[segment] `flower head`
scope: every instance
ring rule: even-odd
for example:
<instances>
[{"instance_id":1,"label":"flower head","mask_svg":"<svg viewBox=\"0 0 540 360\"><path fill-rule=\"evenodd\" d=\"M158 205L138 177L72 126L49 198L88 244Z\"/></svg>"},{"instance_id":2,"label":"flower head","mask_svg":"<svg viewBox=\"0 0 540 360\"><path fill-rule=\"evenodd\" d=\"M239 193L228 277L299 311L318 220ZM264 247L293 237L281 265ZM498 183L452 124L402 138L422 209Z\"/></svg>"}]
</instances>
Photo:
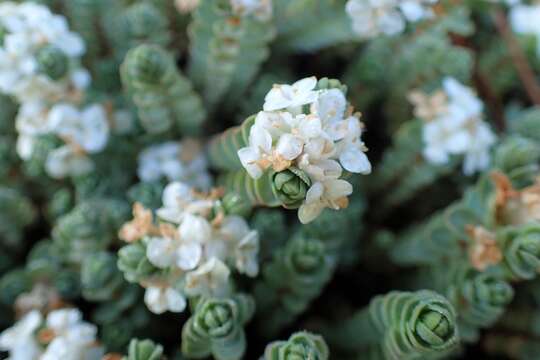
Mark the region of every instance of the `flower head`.
<instances>
[{"instance_id":1,"label":"flower head","mask_svg":"<svg viewBox=\"0 0 540 360\"><path fill-rule=\"evenodd\" d=\"M489 165L490 159L489 150L496 140L495 135L483 119L483 104L471 89L461 84L453 78L444 78L443 83L443 92L439 91L430 96L418 91L411 92L409 99L415 106L414 114L425 122L422 131L422 135L425 145L423 153L427 161L433 164L440 165L448 163L452 155L464 155L463 172L467 175L486 169Z\"/></svg>"},{"instance_id":2,"label":"flower head","mask_svg":"<svg viewBox=\"0 0 540 360\"><path fill-rule=\"evenodd\" d=\"M266 96L264 110L258 113L250 129L248 146L239 149L238 156L243 166L251 177L258 179L269 170L274 172L272 179L274 192L286 208L302 208L300 218L305 222L312 221L326 206L336 209L344 207L347 197L352 191L352 186L345 180L337 181L343 173L343 169L353 173L367 174L371 173L371 165L365 153L367 148L361 138L363 131L363 125L360 121L360 114L354 113L352 107L348 107L344 92L338 88L324 88L316 91L317 81L314 77L301 80L292 85L275 85ZM344 188L346 183L348 190L336 196L333 190L337 187ZM310 201L307 200L309 189L316 183Z\"/></svg>"}]
</instances>

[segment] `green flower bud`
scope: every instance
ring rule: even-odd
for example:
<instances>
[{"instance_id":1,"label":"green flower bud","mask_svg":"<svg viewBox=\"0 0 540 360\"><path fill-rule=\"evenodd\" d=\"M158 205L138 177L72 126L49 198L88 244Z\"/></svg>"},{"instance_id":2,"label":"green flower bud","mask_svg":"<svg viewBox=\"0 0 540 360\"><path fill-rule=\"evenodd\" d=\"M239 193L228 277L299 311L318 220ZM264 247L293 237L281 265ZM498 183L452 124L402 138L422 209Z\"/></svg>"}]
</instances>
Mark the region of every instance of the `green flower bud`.
<instances>
[{"instance_id":1,"label":"green flower bud","mask_svg":"<svg viewBox=\"0 0 540 360\"><path fill-rule=\"evenodd\" d=\"M146 256L146 245L141 241L122 247L118 253L118 261L117 266L124 274L125 279L130 282L137 282L142 279L150 276L159 270L150 262Z\"/></svg>"},{"instance_id":2,"label":"green flower bud","mask_svg":"<svg viewBox=\"0 0 540 360\"><path fill-rule=\"evenodd\" d=\"M498 241L502 244L503 260L505 266L511 278L528 280L536 277L540 268L540 225L535 223L531 223L518 227L509 227L505 228L497 234Z\"/></svg>"},{"instance_id":3,"label":"green flower bud","mask_svg":"<svg viewBox=\"0 0 540 360\"><path fill-rule=\"evenodd\" d=\"M297 332L290 337L287 341L279 341L271 343L266 347L263 359L266 360L325 360L329 359L329 350L324 340L321 336L305 332Z\"/></svg>"},{"instance_id":4,"label":"green flower bud","mask_svg":"<svg viewBox=\"0 0 540 360\"><path fill-rule=\"evenodd\" d=\"M252 298L241 294L229 299L217 298L202 299L196 306L195 312L191 318L187 321L182 330L182 353L186 356L192 358L202 358L211 355L217 360L239 360L243 357L246 347L246 341L243 326L252 316L254 311L254 303Z\"/></svg>"},{"instance_id":5,"label":"green flower bud","mask_svg":"<svg viewBox=\"0 0 540 360\"><path fill-rule=\"evenodd\" d=\"M146 44L144 44L130 50L126 56L125 62L122 66L126 76L133 82L151 85L160 85L168 75L172 60L164 50L157 46Z\"/></svg>"},{"instance_id":6,"label":"green flower bud","mask_svg":"<svg viewBox=\"0 0 540 360\"><path fill-rule=\"evenodd\" d=\"M297 208L301 205L305 198L308 190L311 184L309 177L302 171L293 167L292 167L287 170L275 173L274 175L272 185L276 194L285 207L290 208Z\"/></svg>"},{"instance_id":7,"label":"green flower bud","mask_svg":"<svg viewBox=\"0 0 540 360\"><path fill-rule=\"evenodd\" d=\"M163 354L163 348L161 345L157 344L152 341L147 339L145 340L132 339L129 345L128 356L123 358L123 360L161 360L165 358Z\"/></svg>"},{"instance_id":8,"label":"green flower bud","mask_svg":"<svg viewBox=\"0 0 540 360\"><path fill-rule=\"evenodd\" d=\"M67 74L69 67L69 60L66 54L60 49L54 46L45 46L38 50L36 55L36 59L38 66L39 71L43 73L53 80L58 80L62 78Z\"/></svg>"}]
</instances>

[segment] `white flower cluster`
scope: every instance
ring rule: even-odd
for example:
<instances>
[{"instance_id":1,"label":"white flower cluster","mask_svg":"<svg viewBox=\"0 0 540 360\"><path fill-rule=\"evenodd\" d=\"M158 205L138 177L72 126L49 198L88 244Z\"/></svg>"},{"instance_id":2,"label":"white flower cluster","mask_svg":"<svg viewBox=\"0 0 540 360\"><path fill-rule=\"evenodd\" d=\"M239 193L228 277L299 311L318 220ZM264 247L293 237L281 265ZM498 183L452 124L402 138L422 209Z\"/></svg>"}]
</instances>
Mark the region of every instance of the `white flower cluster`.
<instances>
[{"instance_id":1,"label":"white flower cluster","mask_svg":"<svg viewBox=\"0 0 540 360\"><path fill-rule=\"evenodd\" d=\"M47 7L29 2L25 3L3 2L0 6L0 29L3 33L0 43L0 91L15 97L21 104L16 120L16 126L19 136L17 142L17 152L24 161L32 157L37 137L46 134L54 134L63 140L65 144L49 153L44 168L50 176L56 178L83 174L92 170L94 165L88 155L102 151L106 146L109 135L109 126L106 113L102 105L91 105L81 109L72 103L79 103L82 92L90 83L90 77L87 71L79 65L79 61L85 50L84 44L79 35L69 31L66 19L62 16L52 14ZM61 52L67 59L67 74L59 79L52 79L39 68L38 53L47 46L53 47Z\"/></svg>"},{"instance_id":2,"label":"white flower cluster","mask_svg":"<svg viewBox=\"0 0 540 360\"><path fill-rule=\"evenodd\" d=\"M227 294L229 290L230 267L234 267L240 273L253 277L258 274L258 260L259 240L257 232L251 229L241 216L217 214L212 220L213 210L216 206L216 199L196 192L185 183L174 182L165 187L162 198L163 206L157 210L157 216L162 222L157 233L147 236L143 239L147 244L146 257L156 268L167 269L163 278L159 276L155 279L151 279L142 284L146 287L145 302L151 311L158 314L166 311L179 312L183 311L186 305L185 297L203 295L221 296Z\"/></svg>"},{"instance_id":3,"label":"white flower cluster","mask_svg":"<svg viewBox=\"0 0 540 360\"><path fill-rule=\"evenodd\" d=\"M272 16L272 0L230 0L230 4L233 11L236 15L243 16L248 16L253 15L257 19L261 21L268 21ZM175 0L175 5L179 12L184 13L189 13L198 7L201 0Z\"/></svg>"},{"instance_id":4,"label":"white flower cluster","mask_svg":"<svg viewBox=\"0 0 540 360\"><path fill-rule=\"evenodd\" d=\"M31 311L19 320L14 326L3 331L0 335L0 350L9 352L9 359L16 360L100 360L105 352L102 347L98 345L96 337L97 333L96 326L83 321L81 313L78 309L65 309L54 310L45 317L37 310Z\"/></svg>"},{"instance_id":5,"label":"white flower cluster","mask_svg":"<svg viewBox=\"0 0 540 360\"><path fill-rule=\"evenodd\" d=\"M74 105L66 103L59 103L49 108L40 102L31 102L22 104L16 119L16 125L19 135L17 143L17 152L22 159L27 159L31 157L37 136L47 134L57 135L65 144L49 153L45 165L46 170L52 178L61 178L71 175L78 175L86 173L93 169L93 162L87 155L97 153L104 149L107 143L109 135L109 126L106 113L102 106L94 104L80 110Z\"/></svg>"},{"instance_id":6,"label":"white flower cluster","mask_svg":"<svg viewBox=\"0 0 540 360\"><path fill-rule=\"evenodd\" d=\"M208 165L206 157L200 145L195 141L189 140L185 140L181 142L170 141L148 147L139 154L137 172L140 179L145 182L158 181L164 177L169 181L180 181L203 190L207 190L210 188L212 181L211 177L207 170Z\"/></svg>"},{"instance_id":7,"label":"white flower cluster","mask_svg":"<svg viewBox=\"0 0 540 360\"><path fill-rule=\"evenodd\" d=\"M352 20L353 31L360 37L364 39L372 38L382 34L389 35L395 35L404 31L407 22L415 22L434 16L431 6L439 1L437 0L348 0L346 7L346 12Z\"/></svg>"},{"instance_id":8,"label":"white flower cluster","mask_svg":"<svg viewBox=\"0 0 540 360\"><path fill-rule=\"evenodd\" d=\"M263 21L269 20L272 16L272 0L230 0L231 6L234 12L239 15L244 16L253 15L257 19Z\"/></svg>"},{"instance_id":9,"label":"white flower cluster","mask_svg":"<svg viewBox=\"0 0 540 360\"><path fill-rule=\"evenodd\" d=\"M540 58L540 3L530 4L532 5L520 4L512 7L510 14L510 21L513 31L519 34L534 36L537 41L537 53Z\"/></svg>"},{"instance_id":10,"label":"white flower cluster","mask_svg":"<svg viewBox=\"0 0 540 360\"><path fill-rule=\"evenodd\" d=\"M315 90L318 81L314 76L297 81L292 85L275 85L266 96L263 111L258 113L249 135L249 146L239 150L238 155L244 167L252 178L259 178L270 166L275 171L282 171L294 166L306 172L312 183L304 202L300 207L298 215L302 223L307 223L313 220L327 207L338 209L347 206L347 196L352 193L352 184L340 178L344 169L353 173L367 174L371 172L371 165L365 153L367 149L361 139L363 126L357 115L352 114L352 110L347 108L347 101L342 91L337 89Z\"/></svg>"},{"instance_id":11,"label":"white flower cluster","mask_svg":"<svg viewBox=\"0 0 540 360\"><path fill-rule=\"evenodd\" d=\"M77 34L69 31L66 19L62 16L52 14L47 7L30 2L18 4L13 2L5 2L0 5L0 28L4 34L0 44L0 91L14 96L21 102L56 99L64 95L71 87L81 89L87 86L89 81L89 74L77 64L85 49L83 41ZM68 66L70 66L67 76L58 80L50 79L47 75L40 72L37 57L37 53L46 46L52 46L60 50L69 60Z\"/></svg>"},{"instance_id":12,"label":"white flower cluster","mask_svg":"<svg viewBox=\"0 0 540 360\"><path fill-rule=\"evenodd\" d=\"M483 119L483 104L472 89L463 85L453 78L444 78L443 83L443 92L434 95L433 100L436 96L439 101L428 103L421 100L421 95L412 95L411 99L416 106L415 113L421 117L425 122L423 129L423 140L425 144L424 155L428 162L435 164L444 164L449 162L450 156L464 154L463 172L468 175L485 169L489 166L490 158L489 150L497 139L489 126ZM424 116L420 114L431 114L431 116Z\"/></svg>"}]
</instances>

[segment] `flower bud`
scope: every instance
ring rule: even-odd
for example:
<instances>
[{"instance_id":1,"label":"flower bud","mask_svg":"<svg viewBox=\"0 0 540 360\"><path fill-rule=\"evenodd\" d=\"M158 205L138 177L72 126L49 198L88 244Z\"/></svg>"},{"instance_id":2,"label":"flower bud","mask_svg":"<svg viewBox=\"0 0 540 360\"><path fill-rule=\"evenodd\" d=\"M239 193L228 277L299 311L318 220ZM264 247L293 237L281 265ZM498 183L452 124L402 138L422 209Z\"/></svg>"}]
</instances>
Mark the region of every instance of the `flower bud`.
<instances>
[{"instance_id":1,"label":"flower bud","mask_svg":"<svg viewBox=\"0 0 540 360\"><path fill-rule=\"evenodd\" d=\"M295 208L299 207L305 198L310 185L309 177L302 171L292 167L286 170L276 173L273 178L273 186L278 197L287 208Z\"/></svg>"},{"instance_id":2,"label":"flower bud","mask_svg":"<svg viewBox=\"0 0 540 360\"><path fill-rule=\"evenodd\" d=\"M45 46L38 50L36 55L36 59L38 66L39 71L44 74L48 76L51 80L58 80L64 77L67 73L69 69L69 60L66 54L60 49L54 46Z\"/></svg>"}]
</instances>

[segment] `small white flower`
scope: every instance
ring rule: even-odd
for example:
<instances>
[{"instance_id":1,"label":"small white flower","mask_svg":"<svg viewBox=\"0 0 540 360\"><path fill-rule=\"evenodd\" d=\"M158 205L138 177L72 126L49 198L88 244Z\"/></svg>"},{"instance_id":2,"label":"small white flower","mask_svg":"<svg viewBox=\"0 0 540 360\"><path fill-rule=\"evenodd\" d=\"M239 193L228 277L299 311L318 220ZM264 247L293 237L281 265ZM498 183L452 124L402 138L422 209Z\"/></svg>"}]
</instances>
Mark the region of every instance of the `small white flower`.
<instances>
[{"instance_id":1,"label":"small white flower","mask_svg":"<svg viewBox=\"0 0 540 360\"><path fill-rule=\"evenodd\" d=\"M211 184L211 177L207 170L207 161L203 152L196 146L189 146L189 143L170 142L166 142L161 144L151 146L145 149L138 157L138 167L137 172L140 179L144 181L156 181L164 177L169 181L181 181L204 190L209 188Z\"/></svg>"},{"instance_id":2,"label":"small white flower","mask_svg":"<svg viewBox=\"0 0 540 360\"><path fill-rule=\"evenodd\" d=\"M52 132L57 134L67 141L77 145L88 153L95 153L104 149L107 143L109 134L109 129L106 114L102 106L98 105L91 105L80 111L74 106L67 104L57 104L50 109L49 116L49 125Z\"/></svg>"},{"instance_id":3,"label":"small white flower","mask_svg":"<svg viewBox=\"0 0 540 360\"><path fill-rule=\"evenodd\" d=\"M35 333L43 322L43 318L39 311L35 310L29 312L12 327L5 330L0 334L0 350L9 352L9 359L16 360L26 360L37 359L41 352L40 348L35 338Z\"/></svg>"},{"instance_id":4,"label":"small white flower","mask_svg":"<svg viewBox=\"0 0 540 360\"><path fill-rule=\"evenodd\" d=\"M353 30L360 38L367 39L383 34L391 36L398 34L404 31L406 25L406 21L415 22L432 17L434 14L430 7L439 0L349 0L346 5L346 11L353 23Z\"/></svg>"},{"instance_id":5,"label":"small white flower","mask_svg":"<svg viewBox=\"0 0 540 360\"><path fill-rule=\"evenodd\" d=\"M5 3L0 5L0 25L5 31L3 43L0 47L0 90L8 94L13 95L21 102L40 100L54 100L68 93L72 84L76 87L81 84L70 75L58 80L52 80L47 75L40 73L36 55L41 48L48 45L55 47L64 53L69 59L69 72L78 71L77 62L85 50L84 44L79 35L69 31L66 19L62 16L52 14L48 8L42 5L27 3L19 4Z\"/></svg>"},{"instance_id":6,"label":"small white flower","mask_svg":"<svg viewBox=\"0 0 540 360\"><path fill-rule=\"evenodd\" d=\"M281 84L276 84L265 97L265 101L263 107L264 111L272 111L289 108L292 108L312 103L317 100L318 93L314 90L317 84L317 79L314 77L310 77L298 81L291 85Z\"/></svg>"},{"instance_id":7,"label":"small white flower","mask_svg":"<svg viewBox=\"0 0 540 360\"><path fill-rule=\"evenodd\" d=\"M146 255L149 261L155 266L163 269L169 267L174 263L175 257L175 253L177 245L173 239L166 237L152 237L148 239L148 242L146 251Z\"/></svg>"},{"instance_id":8,"label":"small white flower","mask_svg":"<svg viewBox=\"0 0 540 360\"><path fill-rule=\"evenodd\" d=\"M438 165L448 164L451 155L465 155L463 170L466 175L470 175L476 171L483 170L489 165L489 149L495 142L495 136L486 123L482 119L483 104L471 89L461 84L453 78L445 78L442 85L449 103L442 107L442 111L433 119L429 119L423 126L422 135L425 146L423 153L428 162Z\"/></svg>"},{"instance_id":9,"label":"small white flower","mask_svg":"<svg viewBox=\"0 0 540 360\"><path fill-rule=\"evenodd\" d=\"M193 296L201 295L206 296L222 296L228 291L228 281L230 274L229 268L220 260L215 258L211 258L195 270L188 273L186 277L185 291L188 295Z\"/></svg>"},{"instance_id":10,"label":"small white flower","mask_svg":"<svg viewBox=\"0 0 540 360\"><path fill-rule=\"evenodd\" d=\"M220 240L224 242L231 254L232 260L238 271L252 277L256 276L258 272L258 262L257 258L259 249L259 239L257 231L250 229L246 221L241 216L228 216L224 218L220 228L219 227Z\"/></svg>"},{"instance_id":11,"label":"small white flower","mask_svg":"<svg viewBox=\"0 0 540 360\"><path fill-rule=\"evenodd\" d=\"M162 288L150 286L145 290L144 300L149 310L156 314L161 314L167 311L176 312L182 312L186 307L186 299L180 292L171 287Z\"/></svg>"},{"instance_id":12,"label":"small white flower","mask_svg":"<svg viewBox=\"0 0 540 360\"><path fill-rule=\"evenodd\" d=\"M311 106L312 113L317 115L321 120L323 124L330 124L343 119L346 110L347 104L345 96L341 90L336 89L322 91L318 98Z\"/></svg>"},{"instance_id":13,"label":"small white flower","mask_svg":"<svg viewBox=\"0 0 540 360\"><path fill-rule=\"evenodd\" d=\"M338 179L329 179L324 181L315 183L311 186L306 195L306 202L299 207L298 216L303 225L315 220L326 207L337 210L346 207L348 203L347 198L353 191L351 184L344 180Z\"/></svg>"},{"instance_id":14,"label":"small white flower","mask_svg":"<svg viewBox=\"0 0 540 360\"><path fill-rule=\"evenodd\" d=\"M201 200L194 195L194 190L186 184L181 182L172 182L166 186L163 192L162 199L163 206L157 210L157 214L161 219L178 224L180 224L186 214L193 214L205 216L207 215L214 205L214 201L202 198Z\"/></svg>"},{"instance_id":15,"label":"small white flower","mask_svg":"<svg viewBox=\"0 0 540 360\"><path fill-rule=\"evenodd\" d=\"M231 6L234 13L244 16L250 15L254 15L258 19L262 21L266 21L270 19L272 15L272 0L230 0Z\"/></svg>"},{"instance_id":16,"label":"small white flower","mask_svg":"<svg viewBox=\"0 0 540 360\"><path fill-rule=\"evenodd\" d=\"M402 15L396 8L397 4L396 0L349 0L346 5L346 11L353 23L352 26L355 33L360 37L365 39L374 37L380 34L393 35L401 33L405 28L405 21Z\"/></svg>"},{"instance_id":17,"label":"small white flower","mask_svg":"<svg viewBox=\"0 0 540 360\"><path fill-rule=\"evenodd\" d=\"M40 359L47 360L76 360L80 359L91 360L98 360L102 356L104 351L101 347L96 345L97 327L82 320L82 313L76 309L61 309L50 312L46 320L46 327L53 332L54 338L47 347L44 353Z\"/></svg>"},{"instance_id":18,"label":"small white flower","mask_svg":"<svg viewBox=\"0 0 540 360\"><path fill-rule=\"evenodd\" d=\"M79 176L91 172L94 168L94 163L87 155L75 152L70 146L63 146L50 152L47 157L45 164L45 171L52 177L58 179L64 178L68 176Z\"/></svg>"}]
</instances>

